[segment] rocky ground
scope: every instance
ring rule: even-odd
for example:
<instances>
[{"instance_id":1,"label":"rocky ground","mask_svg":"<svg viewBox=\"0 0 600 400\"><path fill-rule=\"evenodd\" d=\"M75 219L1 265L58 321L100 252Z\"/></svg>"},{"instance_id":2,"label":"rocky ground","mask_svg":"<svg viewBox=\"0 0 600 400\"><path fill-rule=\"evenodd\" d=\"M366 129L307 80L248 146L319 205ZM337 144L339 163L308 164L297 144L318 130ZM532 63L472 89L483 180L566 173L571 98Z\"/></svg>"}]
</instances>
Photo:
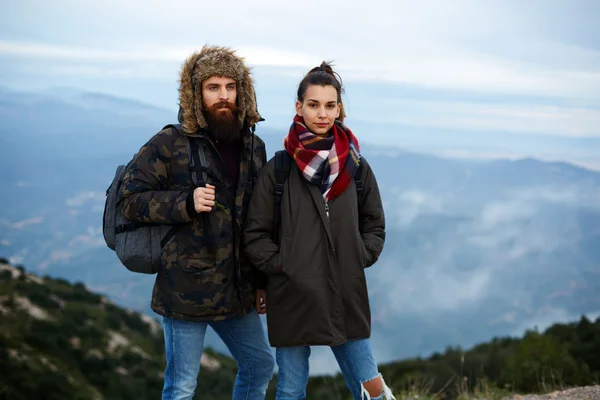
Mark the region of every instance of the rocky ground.
<instances>
[{"instance_id":1,"label":"rocky ground","mask_svg":"<svg viewBox=\"0 0 600 400\"><path fill-rule=\"evenodd\" d=\"M556 391L542 395L515 395L504 400L600 400L600 385L579 387L560 391Z\"/></svg>"}]
</instances>

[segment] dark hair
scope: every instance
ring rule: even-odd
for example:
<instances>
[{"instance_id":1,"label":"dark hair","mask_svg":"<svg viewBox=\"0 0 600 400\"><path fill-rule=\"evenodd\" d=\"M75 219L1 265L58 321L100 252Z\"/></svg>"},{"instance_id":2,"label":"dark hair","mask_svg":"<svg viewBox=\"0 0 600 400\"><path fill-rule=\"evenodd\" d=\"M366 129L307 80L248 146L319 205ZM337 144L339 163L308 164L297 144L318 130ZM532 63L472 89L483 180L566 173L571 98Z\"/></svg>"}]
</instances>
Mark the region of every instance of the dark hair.
<instances>
[{"instance_id":1,"label":"dark hair","mask_svg":"<svg viewBox=\"0 0 600 400\"><path fill-rule=\"evenodd\" d=\"M331 62L323 61L320 65L310 70L303 78L299 85L296 99L302 103L308 87L313 85L326 86L331 85L336 89L338 96L337 101L340 105L340 113L339 120L343 121L345 117L345 113L341 95L344 91L341 78L337 73L333 71Z\"/></svg>"}]
</instances>

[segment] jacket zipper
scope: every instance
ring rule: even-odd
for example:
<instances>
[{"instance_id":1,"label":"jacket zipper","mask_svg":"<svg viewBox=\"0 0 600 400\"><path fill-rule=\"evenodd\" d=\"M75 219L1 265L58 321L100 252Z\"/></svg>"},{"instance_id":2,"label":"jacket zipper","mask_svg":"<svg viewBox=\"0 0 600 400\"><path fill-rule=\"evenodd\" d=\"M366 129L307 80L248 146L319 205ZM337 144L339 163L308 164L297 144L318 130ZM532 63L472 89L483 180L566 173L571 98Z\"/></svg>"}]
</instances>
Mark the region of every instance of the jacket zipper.
<instances>
[{"instance_id":1,"label":"jacket zipper","mask_svg":"<svg viewBox=\"0 0 600 400\"><path fill-rule=\"evenodd\" d=\"M326 214L330 232L332 233L331 228L330 209L329 205L326 201L325 204L325 212ZM332 242L331 246L333 250L334 254L336 254L336 249ZM332 238L333 240L333 236L332 234Z\"/></svg>"},{"instance_id":2,"label":"jacket zipper","mask_svg":"<svg viewBox=\"0 0 600 400\"><path fill-rule=\"evenodd\" d=\"M234 220L236 217L232 209L228 203L228 208L232 217L231 220L231 225L233 236L233 253L235 273L234 274L234 279L235 285L237 289L237 294L240 310L243 315L245 315L243 304L241 297L241 291L239 286L238 273L237 275L238 270L237 259L235 249L236 244ZM214 151L221 163L222 170L226 172L227 171L225 163L222 157L213 141L202 134L201 138L207 142L212 147ZM227 173L224 173L225 178L229 184L228 186L232 186ZM233 201L235 204L235 199L237 191L237 187L235 187L233 195ZM228 201L230 196L228 195Z\"/></svg>"},{"instance_id":3,"label":"jacket zipper","mask_svg":"<svg viewBox=\"0 0 600 400\"><path fill-rule=\"evenodd\" d=\"M325 211L329 228L331 235L332 240L331 247L332 248L336 264L338 275L338 288L340 291L340 297L342 293L341 282L341 274L339 268L339 262L337 258L337 255L335 247L333 243L333 234L331 225L330 210L329 203L325 201ZM342 322L344 325L344 335L347 336L345 329L345 310L343 300L340 302L342 317Z\"/></svg>"}]
</instances>

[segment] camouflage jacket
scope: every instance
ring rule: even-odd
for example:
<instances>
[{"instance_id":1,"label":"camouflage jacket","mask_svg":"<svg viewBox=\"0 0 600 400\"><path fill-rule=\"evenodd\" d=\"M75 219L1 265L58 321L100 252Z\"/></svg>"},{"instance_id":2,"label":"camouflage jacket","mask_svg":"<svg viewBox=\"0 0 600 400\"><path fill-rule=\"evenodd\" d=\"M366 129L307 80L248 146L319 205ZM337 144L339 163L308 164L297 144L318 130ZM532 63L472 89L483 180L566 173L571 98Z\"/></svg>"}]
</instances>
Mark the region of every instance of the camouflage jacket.
<instances>
[{"instance_id":1,"label":"camouflage jacket","mask_svg":"<svg viewBox=\"0 0 600 400\"><path fill-rule=\"evenodd\" d=\"M240 252L241 232L245 212L257 174L266 162L265 142L249 131L243 138L243 149L240 154L239 182L237 188L233 188L227 176L225 166L210 136L201 131L195 136L199 138L204 150L208 172L207 183L215 185L216 205L211 212L191 215L186 207L186 203L194 188L189 170L190 162L184 139L173 128L167 128L154 136L141 148L125 174L120 194L122 212L129 220L165 224L172 224L177 227L162 249L161 263L153 289L151 307L158 314L172 318L197 321L213 321L246 314L253 308L255 295L256 272Z\"/></svg>"}]
</instances>

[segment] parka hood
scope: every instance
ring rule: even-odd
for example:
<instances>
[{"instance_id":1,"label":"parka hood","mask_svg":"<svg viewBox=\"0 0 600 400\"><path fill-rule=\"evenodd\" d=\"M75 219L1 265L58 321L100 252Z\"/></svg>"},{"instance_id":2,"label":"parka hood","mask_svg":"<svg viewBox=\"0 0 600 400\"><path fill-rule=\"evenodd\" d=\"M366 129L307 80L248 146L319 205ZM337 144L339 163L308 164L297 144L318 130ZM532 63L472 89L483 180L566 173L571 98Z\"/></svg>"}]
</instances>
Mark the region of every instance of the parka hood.
<instances>
[{"instance_id":1,"label":"parka hood","mask_svg":"<svg viewBox=\"0 0 600 400\"><path fill-rule=\"evenodd\" d=\"M246 126L250 127L262 120L257 108L255 90L250 68L245 65L243 57L238 56L231 48L215 46L204 46L200 52L194 52L183 64L180 75L179 100L180 109L178 118L185 132L191 134L197 134L199 130L207 128L207 123L202 112L202 82L213 76L226 76L236 81L237 91L237 102L240 127Z\"/></svg>"}]
</instances>

